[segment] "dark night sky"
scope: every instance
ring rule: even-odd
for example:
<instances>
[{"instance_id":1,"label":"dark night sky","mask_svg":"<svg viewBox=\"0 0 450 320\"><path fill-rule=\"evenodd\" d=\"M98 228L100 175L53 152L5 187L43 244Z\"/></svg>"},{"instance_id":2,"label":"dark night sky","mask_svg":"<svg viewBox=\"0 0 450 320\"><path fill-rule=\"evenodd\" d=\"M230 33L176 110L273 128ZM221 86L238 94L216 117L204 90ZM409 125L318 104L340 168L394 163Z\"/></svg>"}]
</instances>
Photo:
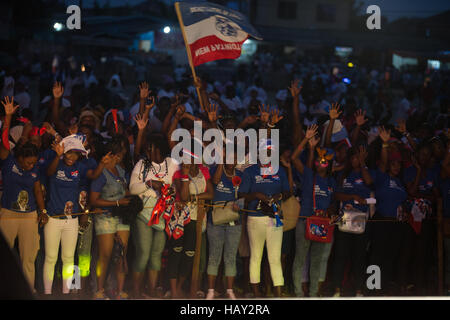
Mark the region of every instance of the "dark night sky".
<instances>
[{"instance_id":1,"label":"dark night sky","mask_svg":"<svg viewBox=\"0 0 450 320\"><path fill-rule=\"evenodd\" d=\"M364 12L368 5L378 5L381 10L381 14L387 17L389 21L391 21L401 17L424 17L431 16L450 9L450 0L361 0L364 4ZM109 0L110 6L117 6L126 3L133 5L141 3L147 0ZM83 0L83 6L92 7L94 3L94 0ZM60 0L65 2L67 5L72 4L78 4L80 0ZM102 7L108 0L96 0ZM163 0L168 3L172 3L176 0ZM276 1L278 0L271 0Z\"/></svg>"}]
</instances>

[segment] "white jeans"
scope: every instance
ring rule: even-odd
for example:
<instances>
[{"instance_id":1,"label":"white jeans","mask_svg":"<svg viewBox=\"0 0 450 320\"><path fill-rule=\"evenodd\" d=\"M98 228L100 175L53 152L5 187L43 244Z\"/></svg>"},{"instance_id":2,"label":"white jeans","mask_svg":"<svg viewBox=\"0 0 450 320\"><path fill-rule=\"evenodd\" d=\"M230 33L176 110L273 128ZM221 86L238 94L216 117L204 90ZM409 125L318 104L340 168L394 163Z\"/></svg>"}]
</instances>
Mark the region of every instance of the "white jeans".
<instances>
[{"instance_id":1,"label":"white jeans","mask_svg":"<svg viewBox=\"0 0 450 320\"><path fill-rule=\"evenodd\" d=\"M266 216L260 217L248 216L247 225L250 249L250 261L249 265L250 273L250 283L255 284L259 283L260 281L261 260L263 255L264 245L266 243L268 258L272 280L274 286L284 286L284 279L282 271L281 258L281 254L283 234L283 227L275 227L276 222L275 219Z\"/></svg>"},{"instance_id":2,"label":"white jeans","mask_svg":"<svg viewBox=\"0 0 450 320\"><path fill-rule=\"evenodd\" d=\"M43 272L45 294L51 294L54 275L55 265L57 261L60 242L61 244L61 256L63 264L63 269L62 273L63 277L63 293L65 294L69 293L69 285L72 281L74 266L74 257L78 235L78 218L66 219L56 219L50 217L44 228L45 250L45 260Z\"/></svg>"}]
</instances>

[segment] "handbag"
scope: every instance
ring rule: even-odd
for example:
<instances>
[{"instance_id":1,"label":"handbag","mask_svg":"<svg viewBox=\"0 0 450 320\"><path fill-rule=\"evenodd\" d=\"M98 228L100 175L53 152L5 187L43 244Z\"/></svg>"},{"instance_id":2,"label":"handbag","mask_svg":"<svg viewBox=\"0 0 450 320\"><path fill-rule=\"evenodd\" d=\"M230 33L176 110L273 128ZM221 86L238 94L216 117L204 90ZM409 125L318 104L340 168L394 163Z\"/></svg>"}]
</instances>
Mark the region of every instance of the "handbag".
<instances>
[{"instance_id":1,"label":"handbag","mask_svg":"<svg viewBox=\"0 0 450 320\"><path fill-rule=\"evenodd\" d=\"M368 216L368 214L357 209L351 206L347 206L340 210L342 215L339 221L338 228L340 231L349 233L360 234L364 233Z\"/></svg>"},{"instance_id":2,"label":"handbag","mask_svg":"<svg viewBox=\"0 0 450 320\"><path fill-rule=\"evenodd\" d=\"M306 218L306 228L305 237L307 240L325 243L329 243L333 241L334 225L330 225L330 218L326 217L324 211L316 209L315 188L316 177L314 175L313 190L313 205L314 215Z\"/></svg>"},{"instance_id":3,"label":"handbag","mask_svg":"<svg viewBox=\"0 0 450 320\"><path fill-rule=\"evenodd\" d=\"M212 217L213 225L219 225L229 223L238 220L240 216L238 211L233 210L234 202L225 202L222 208L221 206L214 207L212 213Z\"/></svg>"},{"instance_id":4,"label":"handbag","mask_svg":"<svg viewBox=\"0 0 450 320\"><path fill-rule=\"evenodd\" d=\"M293 229L296 227L300 212L301 207L299 202L295 196L292 196L287 199L281 203L281 210L283 214L284 219L283 220L283 231L288 231Z\"/></svg>"}]
</instances>

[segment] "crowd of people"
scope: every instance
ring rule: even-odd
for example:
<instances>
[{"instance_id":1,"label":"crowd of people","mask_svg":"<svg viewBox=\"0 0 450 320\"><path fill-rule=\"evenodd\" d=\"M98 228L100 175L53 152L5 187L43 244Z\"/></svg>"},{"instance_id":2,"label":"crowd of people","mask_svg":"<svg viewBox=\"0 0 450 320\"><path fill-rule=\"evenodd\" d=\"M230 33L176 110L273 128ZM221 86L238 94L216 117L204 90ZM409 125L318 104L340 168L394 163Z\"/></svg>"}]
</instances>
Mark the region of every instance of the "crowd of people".
<instances>
[{"instance_id":1,"label":"crowd of people","mask_svg":"<svg viewBox=\"0 0 450 320\"><path fill-rule=\"evenodd\" d=\"M215 81L213 74L204 73L194 79L186 74L190 68L176 67L173 75L161 76L161 83L136 82L136 93L131 97L123 87L121 77L115 73L107 84L88 66L82 71L56 69L39 84L41 89L52 83L51 91L41 93L38 113L32 111L25 77L13 72L3 72L0 160L2 183L0 229L9 246L18 250L25 277L38 298L55 298L60 289L64 296L100 299L191 298L295 297L387 295L437 295L437 231L440 226L450 235L444 222L438 225L438 215L450 219L450 135L449 131L450 91L449 73L445 71L402 72L392 67L380 70L359 66L349 70L344 64L295 61L282 65L291 85L277 88L273 96L265 90L266 75L274 62L264 53L250 67L238 68L234 77L226 82ZM261 174L261 167L270 170L272 163L239 163L236 158L212 165L193 163L200 156L190 152L192 163L181 163L171 155L176 143L171 137L177 127L193 131L195 121L200 121L203 129L266 129L270 137L259 140L258 147L279 155L281 165L276 173ZM360 233L342 229L342 214L354 212L366 215ZM367 268L372 264L381 269L381 287L373 291L366 287ZM323 242L311 237L311 217L322 217L328 232ZM450 293L450 238L445 238L445 282ZM192 268L197 268L195 296L190 295ZM204 148L213 142L191 139L192 151L198 143ZM279 144L270 138L273 130L279 130ZM80 275L80 285L74 289L71 279ZM288 219L295 219L288 229ZM199 264L193 264L199 254Z\"/></svg>"}]
</instances>

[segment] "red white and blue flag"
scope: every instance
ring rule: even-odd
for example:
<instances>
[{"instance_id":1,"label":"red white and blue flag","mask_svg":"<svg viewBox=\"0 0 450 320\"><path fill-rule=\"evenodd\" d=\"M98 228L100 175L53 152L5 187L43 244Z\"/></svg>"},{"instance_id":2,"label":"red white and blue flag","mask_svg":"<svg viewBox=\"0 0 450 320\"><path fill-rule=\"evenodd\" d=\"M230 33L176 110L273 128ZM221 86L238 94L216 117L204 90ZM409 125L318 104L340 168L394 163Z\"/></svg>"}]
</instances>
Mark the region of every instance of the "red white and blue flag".
<instances>
[{"instance_id":1,"label":"red white and blue flag","mask_svg":"<svg viewBox=\"0 0 450 320\"><path fill-rule=\"evenodd\" d=\"M184 29L186 44L191 56L193 65L196 66L211 61L222 59L237 59L241 54L242 44L251 36L260 40L262 39L254 27L250 25L248 19L241 13L216 4L205 2L176 2L175 7L179 16L180 23Z\"/></svg>"}]
</instances>

